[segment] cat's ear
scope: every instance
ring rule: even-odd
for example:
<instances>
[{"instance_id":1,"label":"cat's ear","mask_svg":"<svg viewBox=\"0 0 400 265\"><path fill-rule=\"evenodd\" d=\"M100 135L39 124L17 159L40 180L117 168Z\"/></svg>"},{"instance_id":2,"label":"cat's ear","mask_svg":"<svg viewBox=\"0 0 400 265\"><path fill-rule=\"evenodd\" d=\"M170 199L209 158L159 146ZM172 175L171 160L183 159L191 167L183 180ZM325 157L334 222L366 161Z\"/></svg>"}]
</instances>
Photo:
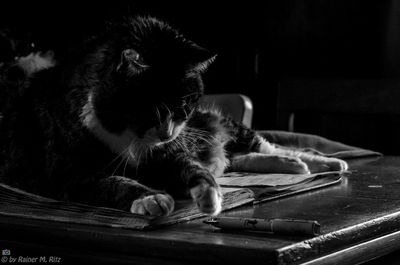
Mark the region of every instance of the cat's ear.
<instances>
[{"instance_id":1,"label":"cat's ear","mask_svg":"<svg viewBox=\"0 0 400 265\"><path fill-rule=\"evenodd\" d=\"M206 71L210 64L215 60L217 55L213 53L208 50L196 45L191 45L190 49L188 50L186 55L189 60L187 61L188 70L194 71L202 73L202 72Z\"/></svg>"},{"instance_id":2,"label":"cat's ear","mask_svg":"<svg viewBox=\"0 0 400 265\"><path fill-rule=\"evenodd\" d=\"M140 73L149 67L144 61L142 57L136 50L130 49L126 49L121 52L121 55L120 60L117 66L116 71L121 74L125 74L129 76L133 76Z\"/></svg>"}]
</instances>

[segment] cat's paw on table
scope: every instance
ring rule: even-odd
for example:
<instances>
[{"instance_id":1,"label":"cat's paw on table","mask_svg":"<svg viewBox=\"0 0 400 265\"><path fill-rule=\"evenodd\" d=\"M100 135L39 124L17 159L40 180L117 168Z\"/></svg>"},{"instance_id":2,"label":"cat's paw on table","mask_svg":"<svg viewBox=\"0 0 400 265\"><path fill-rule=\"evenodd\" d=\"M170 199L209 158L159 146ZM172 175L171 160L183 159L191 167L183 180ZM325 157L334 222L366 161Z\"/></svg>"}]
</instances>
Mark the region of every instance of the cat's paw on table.
<instances>
[{"instance_id":1,"label":"cat's paw on table","mask_svg":"<svg viewBox=\"0 0 400 265\"><path fill-rule=\"evenodd\" d=\"M171 196L167 194L160 193L158 194L149 195L139 199L133 201L130 210L131 213L146 215L162 216L169 215L173 211L174 207L174 201Z\"/></svg>"},{"instance_id":2,"label":"cat's paw on table","mask_svg":"<svg viewBox=\"0 0 400 265\"><path fill-rule=\"evenodd\" d=\"M283 156L279 157L279 156L275 158L280 161L277 164L281 163L283 166L280 170L285 173L303 174L307 174L311 173L306 163L303 162L300 158L296 157L287 157Z\"/></svg>"},{"instance_id":3,"label":"cat's paw on table","mask_svg":"<svg viewBox=\"0 0 400 265\"><path fill-rule=\"evenodd\" d=\"M311 173L306 163L301 160L300 158L292 156L279 155L275 155L259 153L250 153L248 154L235 156L232 161L231 170L234 171L255 172L260 173L277 173L300 174L304 174Z\"/></svg>"},{"instance_id":4,"label":"cat's paw on table","mask_svg":"<svg viewBox=\"0 0 400 265\"><path fill-rule=\"evenodd\" d=\"M222 209L222 194L219 188L211 186L203 183L196 186L190 190L190 194L196 203L200 211L212 215L216 215L220 213Z\"/></svg>"},{"instance_id":5,"label":"cat's paw on table","mask_svg":"<svg viewBox=\"0 0 400 265\"><path fill-rule=\"evenodd\" d=\"M348 170L348 165L346 161L340 159L334 158L329 158L329 165L332 170L337 171L344 171Z\"/></svg>"},{"instance_id":6,"label":"cat's paw on table","mask_svg":"<svg viewBox=\"0 0 400 265\"><path fill-rule=\"evenodd\" d=\"M348 169L348 165L346 161L336 158L332 158L322 157L324 158L315 159L312 161L307 162L308 165L312 173L324 172L331 171L337 171L342 172L347 170Z\"/></svg>"}]
</instances>

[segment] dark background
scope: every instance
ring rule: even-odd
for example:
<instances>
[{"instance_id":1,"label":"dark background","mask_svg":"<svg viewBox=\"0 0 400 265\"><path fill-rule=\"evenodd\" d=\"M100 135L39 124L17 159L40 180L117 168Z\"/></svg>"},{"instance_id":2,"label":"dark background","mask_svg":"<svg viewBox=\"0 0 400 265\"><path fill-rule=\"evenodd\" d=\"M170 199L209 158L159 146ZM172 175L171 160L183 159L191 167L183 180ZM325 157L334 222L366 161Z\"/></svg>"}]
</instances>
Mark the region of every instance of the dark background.
<instances>
[{"instance_id":1,"label":"dark background","mask_svg":"<svg viewBox=\"0 0 400 265\"><path fill-rule=\"evenodd\" d=\"M253 126L257 129L287 129L279 119L283 99L277 97L281 89L285 89L285 80L297 80L292 89L300 90L298 99L305 107L309 96L306 88L307 80L320 80L320 88L313 91L322 95L327 92L335 94L336 87L332 85L332 81L339 86L353 80L373 80L376 87L367 89L370 94L368 103L364 99L357 100L357 93L363 94L363 88L358 85L349 85L342 93L354 89L349 105L354 106L354 111L326 110L322 112L315 106L299 113L295 130L310 133L315 133L351 144L375 149L390 154L397 154L398 108L396 103L389 111L365 114L368 104L386 105L385 101L375 103L373 99L380 89L380 80L390 80L390 89L400 90L397 79L400 73L400 4L393 0L372 1L350 0L319 0L296 1L281 0L277 1L234 1L223 4L217 1L156 2L152 1L101 1L95 2L54 1L50 3L39 3L15 1L11 4L2 5L0 12L0 27L22 35L24 39L34 42L37 49L51 49L56 51L56 55L61 55L79 39L102 30L105 20L131 14L150 14L166 20L192 40L218 54L218 58L205 76L206 92L211 93L240 93L248 95L252 100L255 108ZM296 103L286 104L295 108ZM369 86L367 81L363 86Z\"/></svg>"}]
</instances>

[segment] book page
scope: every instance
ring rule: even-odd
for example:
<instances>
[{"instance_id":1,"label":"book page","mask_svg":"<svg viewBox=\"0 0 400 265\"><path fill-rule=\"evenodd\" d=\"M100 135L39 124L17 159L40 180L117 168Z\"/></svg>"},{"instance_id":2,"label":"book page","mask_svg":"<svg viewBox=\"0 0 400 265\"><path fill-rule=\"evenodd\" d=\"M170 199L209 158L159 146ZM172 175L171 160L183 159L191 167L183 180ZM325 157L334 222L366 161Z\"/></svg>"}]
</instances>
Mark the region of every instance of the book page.
<instances>
[{"instance_id":1,"label":"book page","mask_svg":"<svg viewBox=\"0 0 400 265\"><path fill-rule=\"evenodd\" d=\"M269 187L294 185L302 182L309 181L313 179L317 176L332 174L338 172L327 172L311 174L269 174L259 173L237 172L233 172L224 174L224 176L216 179L218 184L222 186L237 187L260 187L269 186Z\"/></svg>"}]
</instances>

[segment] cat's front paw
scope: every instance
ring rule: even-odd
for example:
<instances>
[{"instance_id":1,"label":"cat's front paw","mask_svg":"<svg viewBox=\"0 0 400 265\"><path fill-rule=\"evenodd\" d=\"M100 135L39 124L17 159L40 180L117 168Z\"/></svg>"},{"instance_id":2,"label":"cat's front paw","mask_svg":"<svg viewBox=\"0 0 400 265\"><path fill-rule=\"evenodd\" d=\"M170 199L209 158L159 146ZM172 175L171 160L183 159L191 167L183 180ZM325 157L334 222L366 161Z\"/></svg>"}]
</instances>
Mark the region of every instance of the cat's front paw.
<instances>
[{"instance_id":1,"label":"cat's front paw","mask_svg":"<svg viewBox=\"0 0 400 265\"><path fill-rule=\"evenodd\" d=\"M346 161L336 158L329 158L323 157L325 158L318 159L314 159L311 163L307 163L312 173L322 172L333 171L341 171L339 172L345 171L348 169L348 165Z\"/></svg>"},{"instance_id":2,"label":"cat's front paw","mask_svg":"<svg viewBox=\"0 0 400 265\"><path fill-rule=\"evenodd\" d=\"M130 212L138 214L159 216L168 215L173 211L174 207L174 200L170 195L166 194L158 193L160 194L156 194L150 195L134 200L130 208Z\"/></svg>"},{"instance_id":3,"label":"cat's front paw","mask_svg":"<svg viewBox=\"0 0 400 265\"><path fill-rule=\"evenodd\" d=\"M216 215L220 213L222 209L222 195L220 189L217 187L209 186L211 185L203 183L196 186L189 191L193 199L196 203L201 212L206 213L212 215Z\"/></svg>"},{"instance_id":4,"label":"cat's front paw","mask_svg":"<svg viewBox=\"0 0 400 265\"><path fill-rule=\"evenodd\" d=\"M300 174L304 174L311 173L306 163L301 160L300 158L292 156L273 155L257 153L249 153L251 154L240 155L236 156L232 161L231 170L234 171L255 172L262 173L279 173Z\"/></svg>"},{"instance_id":5,"label":"cat's front paw","mask_svg":"<svg viewBox=\"0 0 400 265\"><path fill-rule=\"evenodd\" d=\"M281 156L283 157L277 157L278 161L280 162L275 164L277 165L282 164L283 166L282 168L277 171L277 172L297 174L307 174L311 173L306 163L303 162L300 158L296 157L287 157Z\"/></svg>"},{"instance_id":6,"label":"cat's front paw","mask_svg":"<svg viewBox=\"0 0 400 265\"><path fill-rule=\"evenodd\" d=\"M346 161L340 159L334 158L328 158L328 159L327 163L330 169L330 170L335 171L344 171L348 170L348 165Z\"/></svg>"}]
</instances>

